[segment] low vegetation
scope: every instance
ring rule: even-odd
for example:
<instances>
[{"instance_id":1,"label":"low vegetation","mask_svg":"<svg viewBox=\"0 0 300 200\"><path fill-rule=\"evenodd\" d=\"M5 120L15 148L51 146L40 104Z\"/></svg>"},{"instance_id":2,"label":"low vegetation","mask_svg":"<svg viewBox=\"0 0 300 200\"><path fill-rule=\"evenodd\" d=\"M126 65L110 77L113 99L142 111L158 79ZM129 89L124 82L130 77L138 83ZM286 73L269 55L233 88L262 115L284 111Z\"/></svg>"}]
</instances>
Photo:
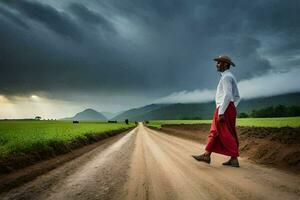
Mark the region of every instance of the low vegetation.
<instances>
[{"instance_id":1,"label":"low vegetation","mask_svg":"<svg viewBox=\"0 0 300 200\"><path fill-rule=\"evenodd\" d=\"M161 125L166 124L194 124L205 123L207 124L211 123L211 120L150 120L152 121L148 121L147 126L158 128L161 128Z\"/></svg>"},{"instance_id":2,"label":"low vegetation","mask_svg":"<svg viewBox=\"0 0 300 200\"><path fill-rule=\"evenodd\" d=\"M238 118L237 121L237 126L246 126L265 127L283 127L287 126L294 127L300 127L300 117L281 117L279 118ZM210 124L212 120L156 120L152 121L149 121L148 126L159 128L160 128L162 124Z\"/></svg>"}]
</instances>

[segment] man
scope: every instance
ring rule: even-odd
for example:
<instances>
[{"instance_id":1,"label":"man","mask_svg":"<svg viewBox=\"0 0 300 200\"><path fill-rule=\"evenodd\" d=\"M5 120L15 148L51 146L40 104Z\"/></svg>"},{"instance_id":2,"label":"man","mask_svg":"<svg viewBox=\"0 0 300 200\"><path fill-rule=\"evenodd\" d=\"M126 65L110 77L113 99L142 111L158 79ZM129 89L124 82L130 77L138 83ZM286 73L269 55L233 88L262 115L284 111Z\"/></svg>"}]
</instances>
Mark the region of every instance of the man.
<instances>
[{"instance_id":1,"label":"man","mask_svg":"<svg viewBox=\"0 0 300 200\"><path fill-rule=\"evenodd\" d=\"M217 88L215 100L216 100L216 109L213 118L207 143L205 149L205 153L198 155L192 155L198 161L205 162L209 164L211 160L210 156L212 152L214 152L232 157L226 162L222 164L234 167L239 167L239 163L237 158L239 155L238 148L239 144L238 140L235 126L236 120L236 106L238 105L240 98L236 80L232 73L229 70L231 65L235 67L235 65L228 56L223 56L218 57L214 59L217 63L217 70L221 73L221 77Z\"/></svg>"}]
</instances>

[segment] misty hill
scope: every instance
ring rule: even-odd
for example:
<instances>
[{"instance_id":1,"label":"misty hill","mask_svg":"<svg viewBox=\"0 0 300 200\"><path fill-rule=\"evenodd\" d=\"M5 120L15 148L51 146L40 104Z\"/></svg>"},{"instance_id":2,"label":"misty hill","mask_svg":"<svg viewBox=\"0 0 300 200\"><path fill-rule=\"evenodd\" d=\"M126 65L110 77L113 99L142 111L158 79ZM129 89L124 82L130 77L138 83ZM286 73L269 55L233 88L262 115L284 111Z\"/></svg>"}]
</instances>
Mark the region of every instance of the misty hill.
<instances>
[{"instance_id":1,"label":"misty hill","mask_svg":"<svg viewBox=\"0 0 300 200\"><path fill-rule=\"evenodd\" d=\"M107 120L107 118L101 113L95 110L91 109L87 109L83 111L78 113L73 117L69 118L65 118L64 120Z\"/></svg>"},{"instance_id":2,"label":"misty hill","mask_svg":"<svg viewBox=\"0 0 300 200\"><path fill-rule=\"evenodd\" d=\"M124 119L136 120L140 118L137 116L143 115L159 108L163 107L165 105L163 104L151 104L149 105L148 105L138 108L131 109L121 113L113 118L111 119L114 120L126 120Z\"/></svg>"},{"instance_id":3,"label":"misty hill","mask_svg":"<svg viewBox=\"0 0 300 200\"><path fill-rule=\"evenodd\" d=\"M117 113L109 112L101 112L107 119L111 119L116 116L119 115L125 111L120 111L122 112L115 112Z\"/></svg>"},{"instance_id":4,"label":"misty hill","mask_svg":"<svg viewBox=\"0 0 300 200\"><path fill-rule=\"evenodd\" d=\"M206 103L187 103L165 104L153 104L143 107L129 110L124 112L120 115L113 118L116 120L123 120L127 118L130 120L146 120L183 119L211 119L215 108L215 104L214 101ZM255 109L260 109L271 106L276 106L280 104L288 106L296 105L294 106L300 106L300 93L291 93L293 94L288 94L269 97L258 98L246 100L242 99L238 107L238 113L244 112L248 113Z\"/></svg>"}]
</instances>

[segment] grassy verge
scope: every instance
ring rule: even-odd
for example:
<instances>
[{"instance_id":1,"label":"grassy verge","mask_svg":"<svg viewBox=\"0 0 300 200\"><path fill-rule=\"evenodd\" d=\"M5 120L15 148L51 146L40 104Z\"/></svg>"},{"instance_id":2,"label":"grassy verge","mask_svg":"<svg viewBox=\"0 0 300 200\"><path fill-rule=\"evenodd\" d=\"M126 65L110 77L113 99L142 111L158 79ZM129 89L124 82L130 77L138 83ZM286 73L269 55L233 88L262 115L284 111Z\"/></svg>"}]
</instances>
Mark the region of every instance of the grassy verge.
<instances>
[{"instance_id":1,"label":"grassy verge","mask_svg":"<svg viewBox=\"0 0 300 200\"><path fill-rule=\"evenodd\" d=\"M285 126L294 127L300 127L300 117L281 117L279 118L241 118L237 120L237 125L240 126L246 126L265 127L278 127L276 128L283 127L287 127Z\"/></svg>"},{"instance_id":2,"label":"grassy verge","mask_svg":"<svg viewBox=\"0 0 300 200\"><path fill-rule=\"evenodd\" d=\"M161 125L166 124L192 124L207 123L207 124L211 123L211 120L151 120L153 121L148 121L150 122L146 125L148 126L156 128L161 128Z\"/></svg>"},{"instance_id":3,"label":"grassy verge","mask_svg":"<svg viewBox=\"0 0 300 200\"><path fill-rule=\"evenodd\" d=\"M237 121L237 126L245 126L264 127L283 127L287 126L294 127L300 127L300 117L283 117L281 118L238 118ZM157 128L161 128L161 125L164 124L210 124L212 120L152 120L154 121L149 121L149 122L148 126Z\"/></svg>"},{"instance_id":4,"label":"grassy verge","mask_svg":"<svg viewBox=\"0 0 300 200\"><path fill-rule=\"evenodd\" d=\"M25 156L28 154L36 151L41 152L53 152L55 155L54 149L59 146L67 146L75 143L79 141L84 142L93 139L97 140L97 137L106 134L106 135L113 132L121 132L129 129L135 126L133 122L128 125L124 123L111 124L104 122L81 122L78 124L74 124L69 121L0 121L0 160L6 160L14 157Z\"/></svg>"}]
</instances>

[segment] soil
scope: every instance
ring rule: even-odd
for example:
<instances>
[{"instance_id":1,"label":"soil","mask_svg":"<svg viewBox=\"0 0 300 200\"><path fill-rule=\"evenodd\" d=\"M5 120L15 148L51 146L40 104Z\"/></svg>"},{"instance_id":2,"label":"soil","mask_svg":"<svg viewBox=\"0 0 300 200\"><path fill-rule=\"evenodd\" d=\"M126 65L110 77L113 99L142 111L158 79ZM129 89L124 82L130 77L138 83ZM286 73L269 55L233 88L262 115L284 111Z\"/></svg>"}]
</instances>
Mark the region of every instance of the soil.
<instances>
[{"instance_id":1,"label":"soil","mask_svg":"<svg viewBox=\"0 0 300 200\"><path fill-rule=\"evenodd\" d=\"M240 148L239 146L241 156L246 157L258 163L272 166L277 167L298 173L300 173L300 128L284 127L279 128L259 127L237 127L237 131L240 144ZM187 124L171 125L165 125L162 126L161 130L169 134L201 142L201 143L205 144L210 128L210 124L195 124L191 125Z\"/></svg>"}]
</instances>

